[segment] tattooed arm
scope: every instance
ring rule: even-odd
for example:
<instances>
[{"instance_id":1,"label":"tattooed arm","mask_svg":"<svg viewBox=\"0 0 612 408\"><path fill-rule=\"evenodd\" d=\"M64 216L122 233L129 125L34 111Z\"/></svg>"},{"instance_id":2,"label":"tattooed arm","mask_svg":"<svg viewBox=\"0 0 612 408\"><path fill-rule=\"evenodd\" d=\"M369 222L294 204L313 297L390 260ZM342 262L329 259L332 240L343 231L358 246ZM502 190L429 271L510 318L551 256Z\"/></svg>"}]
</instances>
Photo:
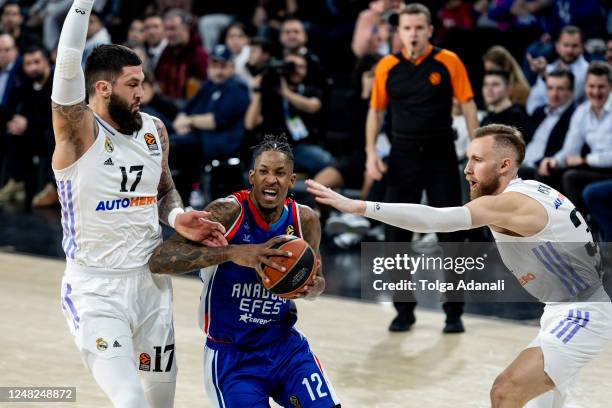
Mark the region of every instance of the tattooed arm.
<instances>
[{"instance_id":1,"label":"tattooed arm","mask_svg":"<svg viewBox=\"0 0 612 408\"><path fill-rule=\"evenodd\" d=\"M56 144L53 156L53 167L61 169L66 168L80 158L93 143L96 132L93 115L84 102L86 98L85 81L84 74L80 63L86 40L90 12L93 8L94 0L74 0L68 12L62 28L57 51L57 61L54 73L51 98L52 102L52 118Z\"/></svg>"},{"instance_id":2,"label":"tattooed arm","mask_svg":"<svg viewBox=\"0 0 612 408\"><path fill-rule=\"evenodd\" d=\"M154 118L154 122L156 126L162 147L162 172L158 188L158 208L160 221L168 225L168 217L171 211L176 208L183 208L183 202L178 192L175 187L170 171L168 157L169 159L169 138L167 130L165 126L161 120Z\"/></svg>"},{"instance_id":3,"label":"tattooed arm","mask_svg":"<svg viewBox=\"0 0 612 408\"><path fill-rule=\"evenodd\" d=\"M310 207L303 205L299 205L300 211L300 221L302 228L303 239L311 246L315 253L318 264L317 272L312 281L312 282L305 286L304 289L296 294L295 298L304 298L311 299L320 295L325 289L325 279L323 275L321 257L319 248L321 237L321 229L320 222L317 216Z\"/></svg>"},{"instance_id":4,"label":"tattooed arm","mask_svg":"<svg viewBox=\"0 0 612 408\"><path fill-rule=\"evenodd\" d=\"M278 237L260 245L229 245L221 247L203 247L176 234L156 248L149 261L150 272L162 274L180 274L229 261L243 266L255 268L262 277L266 279L259 265L263 263L277 269L282 267L266 258L270 256L288 256L288 252L270 248L280 242L284 242L286 238ZM220 223L224 228L229 229L240 214L240 206L234 199L217 199L205 209L210 213L211 219Z\"/></svg>"},{"instance_id":5,"label":"tattooed arm","mask_svg":"<svg viewBox=\"0 0 612 408\"><path fill-rule=\"evenodd\" d=\"M69 166L78 160L91 146L95 140L95 136L99 130L91 111L83 101L75 105L69 106L62 105L52 102L52 121L55 138L55 147L52 162L55 169L63 169Z\"/></svg>"}]
</instances>

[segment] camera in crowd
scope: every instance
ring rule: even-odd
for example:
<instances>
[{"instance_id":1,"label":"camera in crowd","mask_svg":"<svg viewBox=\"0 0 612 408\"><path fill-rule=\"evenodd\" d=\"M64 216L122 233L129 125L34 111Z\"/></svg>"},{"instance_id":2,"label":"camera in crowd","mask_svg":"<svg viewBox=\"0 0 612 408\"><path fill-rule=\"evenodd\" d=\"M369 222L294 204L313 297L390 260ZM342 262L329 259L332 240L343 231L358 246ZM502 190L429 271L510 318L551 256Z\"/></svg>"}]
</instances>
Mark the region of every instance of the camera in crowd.
<instances>
[{"instance_id":1,"label":"camera in crowd","mask_svg":"<svg viewBox=\"0 0 612 408\"><path fill-rule=\"evenodd\" d=\"M277 92L280 88L281 82L281 78L289 79L287 78L296 71L295 62L272 59L262 67L256 73L250 72L254 75L262 75L262 80L261 87L263 92Z\"/></svg>"}]
</instances>

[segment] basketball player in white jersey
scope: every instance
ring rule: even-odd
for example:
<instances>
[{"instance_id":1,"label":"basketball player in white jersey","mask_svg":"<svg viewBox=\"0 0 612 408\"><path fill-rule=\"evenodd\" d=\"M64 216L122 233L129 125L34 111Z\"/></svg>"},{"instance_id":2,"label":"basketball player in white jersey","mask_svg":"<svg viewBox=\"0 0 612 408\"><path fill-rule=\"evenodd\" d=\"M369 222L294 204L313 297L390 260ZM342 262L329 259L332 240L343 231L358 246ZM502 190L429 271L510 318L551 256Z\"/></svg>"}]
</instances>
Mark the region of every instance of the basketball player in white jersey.
<instances>
[{"instance_id":1,"label":"basketball player in white jersey","mask_svg":"<svg viewBox=\"0 0 612 408\"><path fill-rule=\"evenodd\" d=\"M53 165L62 206L63 246L67 261L62 287L61 303L83 361L99 385L116 407L173 407L177 367L174 346L171 281L167 277L151 275L147 265L153 250L162 241L160 221L170 225L180 234L191 240L212 246L225 245L223 225L203 219L209 215L204 212L184 212L179 194L174 187L168 166L168 134L162 122L139 111L144 75L139 57L126 47L111 45L100 46L91 52L83 72L81 62L93 0L75 0L67 15L60 38L52 92L53 122L56 145L53 157ZM89 99L86 105L86 87Z\"/></svg>"},{"instance_id":2,"label":"basketball player in white jersey","mask_svg":"<svg viewBox=\"0 0 612 408\"><path fill-rule=\"evenodd\" d=\"M602 285L601 257L585 221L569 200L548 186L534 181L524 181L516 176L524 156L525 146L521 134L514 128L502 125L490 125L478 129L468 149L468 162L464 172L471 188L471 202L462 207L437 208L413 204L374 203L349 199L311 180L307 181L308 189L320 203L330 205L343 212L363 215L402 228L418 232L448 232L488 226L494 235L503 262L521 282L527 291L546 304L542 318L539 334L496 379L491 390L491 403L494 408L535 407L562 407L581 367L598 355L612 338L612 304Z\"/></svg>"}]
</instances>

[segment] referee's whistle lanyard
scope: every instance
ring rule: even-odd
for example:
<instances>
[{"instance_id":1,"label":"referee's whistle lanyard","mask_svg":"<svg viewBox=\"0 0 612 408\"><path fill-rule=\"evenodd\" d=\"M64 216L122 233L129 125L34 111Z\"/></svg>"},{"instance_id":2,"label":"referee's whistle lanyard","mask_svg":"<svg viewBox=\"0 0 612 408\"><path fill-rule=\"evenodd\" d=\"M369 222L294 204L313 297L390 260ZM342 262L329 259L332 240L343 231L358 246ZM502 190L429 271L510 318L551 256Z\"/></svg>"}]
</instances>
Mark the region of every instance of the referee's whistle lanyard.
<instances>
[{"instance_id":1,"label":"referee's whistle lanyard","mask_svg":"<svg viewBox=\"0 0 612 408\"><path fill-rule=\"evenodd\" d=\"M309 133L306 127L301 118L297 115L291 116L289 109L289 103L286 98L282 98L282 102L283 106L285 121L287 127L291 135L292 139L296 142L305 138L308 137ZM297 90L297 94L303 95L305 90L304 84L299 84Z\"/></svg>"}]
</instances>

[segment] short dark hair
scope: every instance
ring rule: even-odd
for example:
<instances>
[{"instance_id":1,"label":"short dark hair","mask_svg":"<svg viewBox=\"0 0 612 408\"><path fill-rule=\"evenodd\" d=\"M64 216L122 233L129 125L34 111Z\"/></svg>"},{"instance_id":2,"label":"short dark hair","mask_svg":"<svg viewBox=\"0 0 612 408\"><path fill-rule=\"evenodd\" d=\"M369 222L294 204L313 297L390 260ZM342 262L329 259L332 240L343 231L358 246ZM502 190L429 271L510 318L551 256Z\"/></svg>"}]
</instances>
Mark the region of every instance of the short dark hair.
<instances>
[{"instance_id":1,"label":"short dark hair","mask_svg":"<svg viewBox=\"0 0 612 408\"><path fill-rule=\"evenodd\" d=\"M561 78L566 78L568 81L570 90L574 91L575 85L575 77L573 73L569 70L564 68L558 68L546 74L546 79L550 77Z\"/></svg>"},{"instance_id":2,"label":"short dark hair","mask_svg":"<svg viewBox=\"0 0 612 408\"><path fill-rule=\"evenodd\" d=\"M496 144L514 150L517 156L516 161L517 168L520 166L524 159L525 155L525 143L521 132L514 127L500 124L491 124L475 129L474 139L490 136L494 138Z\"/></svg>"},{"instance_id":3,"label":"short dark hair","mask_svg":"<svg viewBox=\"0 0 612 408\"><path fill-rule=\"evenodd\" d=\"M293 152L291 146L288 142L287 138L284 133L282 134L266 134L263 139L260 143L253 147L253 163L263 152L270 151L276 151L285 154L292 164L294 163L294 157Z\"/></svg>"},{"instance_id":4,"label":"short dark hair","mask_svg":"<svg viewBox=\"0 0 612 408\"><path fill-rule=\"evenodd\" d=\"M609 83L612 83L612 70L610 66L607 62L595 60L590 63L587 72L587 76L590 75L599 76L603 76L607 77Z\"/></svg>"},{"instance_id":5,"label":"short dark hair","mask_svg":"<svg viewBox=\"0 0 612 408\"><path fill-rule=\"evenodd\" d=\"M38 44L32 44L27 47L22 53L24 55L29 54L33 54L39 52L42 54L45 59L49 61L50 58L48 50L43 46Z\"/></svg>"},{"instance_id":6,"label":"short dark hair","mask_svg":"<svg viewBox=\"0 0 612 408\"><path fill-rule=\"evenodd\" d=\"M504 81L506 85L510 85L510 73L506 71L502 70L489 70L484 73L484 77L489 76L496 76L501 77Z\"/></svg>"},{"instance_id":7,"label":"short dark hair","mask_svg":"<svg viewBox=\"0 0 612 408\"><path fill-rule=\"evenodd\" d=\"M582 43L583 41L584 43L584 36L582 31L579 27L572 25L568 25L564 27L563 27L559 34L557 40L559 40L563 34L574 35L579 35Z\"/></svg>"},{"instance_id":8,"label":"short dark hair","mask_svg":"<svg viewBox=\"0 0 612 408\"><path fill-rule=\"evenodd\" d=\"M85 69L85 78L87 91L90 96L95 93L95 85L97 81L103 80L113 82L121 74L123 67L130 66L137 66L142 65L141 59L134 51L127 47L115 44L109 45L101 45L94 48L86 60Z\"/></svg>"},{"instance_id":9,"label":"short dark hair","mask_svg":"<svg viewBox=\"0 0 612 408\"><path fill-rule=\"evenodd\" d=\"M405 5L407 6L401 10L400 15L410 15L421 14L425 15L428 23L430 26L432 23L432 18L431 13L428 7L421 3L412 3Z\"/></svg>"}]
</instances>

